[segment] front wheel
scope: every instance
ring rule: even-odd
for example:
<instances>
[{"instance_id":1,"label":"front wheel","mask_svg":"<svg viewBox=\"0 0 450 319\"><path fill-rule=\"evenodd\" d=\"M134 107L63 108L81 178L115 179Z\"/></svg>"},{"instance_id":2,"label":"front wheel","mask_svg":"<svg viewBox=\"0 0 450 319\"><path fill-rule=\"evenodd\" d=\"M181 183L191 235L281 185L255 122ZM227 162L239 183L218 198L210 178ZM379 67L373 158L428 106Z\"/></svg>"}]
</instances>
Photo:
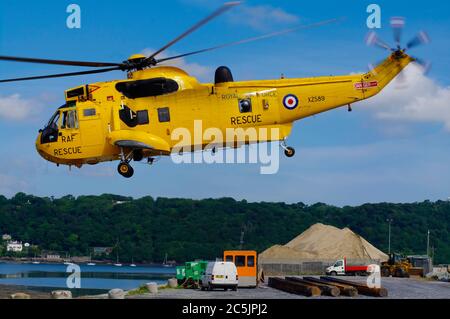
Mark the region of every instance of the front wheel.
<instances>
[{"instance_id":1,"label":"front wheel","mask_svg":"<svg viewBox=\"0 0 450 319\"><path fill-rule=\"evenodd\" d=\"M337 276L337 272L335 271L333 271L329 274L332 276Z\"/></svg>"},{"instance_id":2,"label":"front wheel","mask_svg":"<svg viewBox=\"0 0 450 319\"><path fill-rule=\"evenodd\" d=\"M134 174L134 169L128 163L124 162L123 162L119 164L118 169L118 173L122 176L126 178L131 178Z\"/></svg>"}]
</instances>

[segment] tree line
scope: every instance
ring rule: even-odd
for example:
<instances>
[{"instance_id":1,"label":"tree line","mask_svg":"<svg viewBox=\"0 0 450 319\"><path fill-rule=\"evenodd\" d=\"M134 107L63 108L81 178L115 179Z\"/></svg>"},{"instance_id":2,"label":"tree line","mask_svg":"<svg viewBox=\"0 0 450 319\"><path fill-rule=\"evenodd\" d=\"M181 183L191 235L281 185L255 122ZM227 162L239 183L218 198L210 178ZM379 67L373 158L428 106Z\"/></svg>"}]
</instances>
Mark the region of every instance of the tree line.
<instances>
[{"instance_id":1,"label":"tree line","mask_svg":"<svg viewBox=\"0 0 450 319\"><path fill-rule=\"evenodd\" d=\"M239 201L229 198L196 200L143 197L139 199L109 194L98 196L67 196L60 198L39 197L19 193L9 199L0 195L0 234L7 233L15 239L38 246L40 250L64 252L73 256L88 256L94 247L113 247L112 260L118 253L121 262L161 262L167 253L169 259L180 262L202 258L211 259L222 256L223 249L239 249L241 236L244 231L243 248L262 251L275 244L285 244L314 224L319 222L341 228L348 227L380 249L388 252L388 219L392 219L391 247L393 251L406 254L427 254L427 231L430 230L430 250L434 255L435 263L450 263L450 202L444 201L403 204L383 203L341 208L321 203L309 205L300 202L295 204ZM0 251L0 255L6 254L4 246Z\"/></svg>"}]
</instances>

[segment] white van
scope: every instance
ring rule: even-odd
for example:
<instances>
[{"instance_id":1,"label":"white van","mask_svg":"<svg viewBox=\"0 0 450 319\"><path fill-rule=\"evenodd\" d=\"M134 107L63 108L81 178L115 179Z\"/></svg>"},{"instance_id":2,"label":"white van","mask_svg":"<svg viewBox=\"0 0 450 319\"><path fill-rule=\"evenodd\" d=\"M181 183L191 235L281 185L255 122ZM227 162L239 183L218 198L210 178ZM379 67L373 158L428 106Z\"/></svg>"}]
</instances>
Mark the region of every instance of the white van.
<instances>
[{"instance_id":1,"label":"white van","mask_svg":"<svg viewBox=\"0 0 450 319\"><path fill-rule=\"evenodd\" d=\"M236 292L238 285L238 275L236 265L232 262L228 262L218 261L216 262L209 262L206 270L201 280L201 290L212 290L216 288L221 288L225 290L231 289Z\"/></svg>"}]
</instances>

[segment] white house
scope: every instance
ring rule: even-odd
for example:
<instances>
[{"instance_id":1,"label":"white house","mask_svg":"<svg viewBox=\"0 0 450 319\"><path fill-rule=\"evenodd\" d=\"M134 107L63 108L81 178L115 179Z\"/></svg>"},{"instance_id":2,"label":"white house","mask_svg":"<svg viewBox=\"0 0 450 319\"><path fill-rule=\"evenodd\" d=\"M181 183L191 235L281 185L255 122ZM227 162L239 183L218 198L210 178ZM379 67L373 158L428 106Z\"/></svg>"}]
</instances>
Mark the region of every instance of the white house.
<instances>
[{"instance_id":1,"label":"white house","mask_svg":"<svg viewBox=\"0 0 450 319\"><path fill-rule=\"evenodd\" d=\"M2 236L2 240L5 241L11 240L12 239L11 235L7 234L3 234Z\"/></svg>"},{"instance_id":2,"label":"white house","mask_svg":"<svg viewBox=\"0 0 450 319\"><path fill-rule=\"evenodd\" d=\"M23 248L23 246L21 242L15 241L11 241L7 243L7 251L10 252L22 252Z\"/></svg>"}]
</instances>

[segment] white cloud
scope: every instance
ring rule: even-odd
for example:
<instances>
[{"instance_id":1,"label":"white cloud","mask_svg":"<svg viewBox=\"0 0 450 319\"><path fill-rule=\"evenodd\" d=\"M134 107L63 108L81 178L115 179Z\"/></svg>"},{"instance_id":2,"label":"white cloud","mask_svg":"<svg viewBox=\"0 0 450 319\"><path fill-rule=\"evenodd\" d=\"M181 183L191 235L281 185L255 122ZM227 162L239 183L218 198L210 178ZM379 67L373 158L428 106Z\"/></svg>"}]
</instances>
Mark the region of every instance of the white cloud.
<instances>
[{"instance_id":1,"label":"white cloud","mask_svg":"<svg viewBox=\"0 0 450 319\"><path fill-rule=\"evenodd\" d=\"M0 95L0 119L18 121L27 120L32 119L35 115L39 114L39 108L38 103L28 99L23 98L20 94L13 94L8 96L4 96Z\"/></svg>"},{"instance_id":2,"label":"white cloud","mask_svg":"<svg viewBox=\"0 0 450 319\"><path fill-rule=\"evenodd\" d=\"M249 26L258 31L266 31L271 27L275 25L285 25L299 23L299 17L280 8L269 5L258 5L242 4L232 9L226 15L229 22L235 24ZM182 0L182 2L199 7L206 7L212 10L219 7L225 1L207 0Z\"/></svg>"},{"instance_id":3,"label":"white cloud","mask_svg":"<svg viewBox=\"0 0 450 319\"><path fill-rule=\"evenodd\" d=\"M364 102L375 115L378 119L386 121L393 121L435 123L441 123L445 126L446 130L450 131L450 86L442 86L422 73L419 67L410 64L404 71L404 83L396 79L376 97Z\"/></svg>"},{"instance_id":4,"label":"white cloud","mask_svg":"<svg viewBox=\"0 0 450 319\"><path fill-rule=\"evenodd\" d=\"M187 62L185 58L181 58L162 63L160 66L166 65L173 66L177 67L184 70L189 74L197 78L202 81L207 81L209 82L213 80L213 76L214 72L213 68L203 65L196 63L191 63ZM166 51L157 56L160 58L164 58L177 55L180 53L168 51ZM156 50L149 48L142 50L142 55L149 56L155 52Z\"/></svg>"},{"instance_id":5,"label":"white cloud","mask_svg":"<svg viewBox=\"0 0 450 319\"><path fill-rule=\"evenodd\" d=\"M247 25L258 31L266 31L270 26L277 25L285 25L298 23L300 19L298 16L288 13L282 9L274 7L269 5L265 5L253 6L244 5L237 8L235 13L230 15L230 22L237 24Z\"/></svg>"}]
</instances>

